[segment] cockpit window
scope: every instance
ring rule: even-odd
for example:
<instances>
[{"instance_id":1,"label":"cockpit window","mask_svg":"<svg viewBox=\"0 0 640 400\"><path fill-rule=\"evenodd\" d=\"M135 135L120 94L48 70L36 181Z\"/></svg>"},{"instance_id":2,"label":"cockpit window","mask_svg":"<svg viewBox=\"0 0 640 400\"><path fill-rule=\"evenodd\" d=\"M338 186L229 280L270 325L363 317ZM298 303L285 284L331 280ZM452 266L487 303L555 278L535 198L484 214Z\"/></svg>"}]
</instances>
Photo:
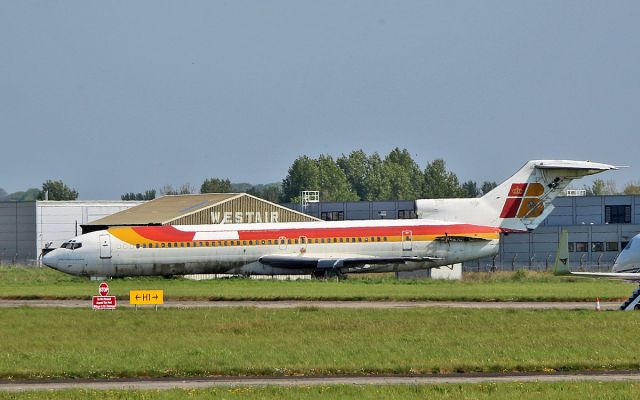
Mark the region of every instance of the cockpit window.
<instances>
[{"instance_id":1,"label":"cockpit window","mask_svg":"<svg viewBox=\"0 0 640 400\"><path fill-rule=\"evenodd\" d=\"M75 242L77 243L71 243L71 249L74 250L82 247L82 243Z\"/></svg>"},{"instance_id":2,"label":"cockpit window","mask_svg":"<svg viewBox=\"0 0 640 400\"><path fill-rule=\"evenodd\" d=\"M71 243L67 242L64 242L61 246L61 248L70 248Z\"/></svg>"}]
</instances>

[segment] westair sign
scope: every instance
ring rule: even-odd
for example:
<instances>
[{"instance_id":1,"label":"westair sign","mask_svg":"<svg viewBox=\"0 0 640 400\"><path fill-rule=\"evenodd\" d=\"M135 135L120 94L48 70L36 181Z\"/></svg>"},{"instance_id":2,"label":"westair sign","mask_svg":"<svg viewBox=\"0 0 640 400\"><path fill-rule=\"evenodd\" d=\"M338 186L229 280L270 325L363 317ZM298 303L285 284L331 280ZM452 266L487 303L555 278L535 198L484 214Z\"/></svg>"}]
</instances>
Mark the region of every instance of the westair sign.
<instances>
[{"instance_id":1,"label":"westair sign","mask_svg":"<svg viewBox=\"0 0 640 400\"><path fill-rule=\"evenodd\" d=\"M130 290L129 300L130 304L135 306L142 305L155 305L157 310L157 305L163 305L163 290Z\"/></svg>"},{"instance_id":2,"label":"westair sign","mask_svg":"<svg viewBox=\"0 0 640 400\"><path fill-rule=\"evenodd\" d=\"M106 282L102 282L99 286L99 296L92 296L92 306L94 310L97 309L102 310L106 309L113 310L116 308L116 296L108 296L109 288Z\"/></svg>"}]
</instances>

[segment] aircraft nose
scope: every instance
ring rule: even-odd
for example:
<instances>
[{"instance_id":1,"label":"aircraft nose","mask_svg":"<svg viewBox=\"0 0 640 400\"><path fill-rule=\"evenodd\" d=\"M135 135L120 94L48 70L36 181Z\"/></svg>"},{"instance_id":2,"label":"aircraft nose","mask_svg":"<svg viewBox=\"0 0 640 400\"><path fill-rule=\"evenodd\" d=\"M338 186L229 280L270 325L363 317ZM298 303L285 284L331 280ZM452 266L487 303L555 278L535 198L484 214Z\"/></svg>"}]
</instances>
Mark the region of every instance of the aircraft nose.
<instances>
[{"instance_id":1,"label":"aircraft nose","mask_svg":"<svg viewBox=\"0 0 640 400\"><path fill-rule=\"evenodd\" d=\"M42 257L42 260L43 264L51 268L56 269L57 269L58 262L56 252L56 250L54 250L49 252Z\"/></svg>"}]
</instances>

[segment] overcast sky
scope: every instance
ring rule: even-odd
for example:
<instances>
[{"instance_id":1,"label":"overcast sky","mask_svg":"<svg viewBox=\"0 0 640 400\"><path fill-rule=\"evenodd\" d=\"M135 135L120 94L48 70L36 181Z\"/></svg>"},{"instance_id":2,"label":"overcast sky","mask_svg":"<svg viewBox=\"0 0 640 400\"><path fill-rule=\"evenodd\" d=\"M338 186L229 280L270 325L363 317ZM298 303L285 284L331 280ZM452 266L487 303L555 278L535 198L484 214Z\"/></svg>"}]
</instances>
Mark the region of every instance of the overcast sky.
<instances>
[{"instance_id":1,"label":"overcast sky","mask_svg":"<svg viewBox=\"0 0 640 400\"><path fill-rule=\"evenodd\" d=\"M358 148L384 155L394 147L407 148L422 167L434 158L443 158L461 180L503 180L530 159L584 159L632 167L601 177L615 179L620 185L640 178L640 2L636 1L353 1L16 1L0 0L0 186L9 192L40 186L47 179L60 179L80 191L80 199L118 199L122 193L188 182L198 188L206 177L227 177L236 182L267 183L281 180L296 156L328 153L335 157Z\"/></svg>"}]
</instances>

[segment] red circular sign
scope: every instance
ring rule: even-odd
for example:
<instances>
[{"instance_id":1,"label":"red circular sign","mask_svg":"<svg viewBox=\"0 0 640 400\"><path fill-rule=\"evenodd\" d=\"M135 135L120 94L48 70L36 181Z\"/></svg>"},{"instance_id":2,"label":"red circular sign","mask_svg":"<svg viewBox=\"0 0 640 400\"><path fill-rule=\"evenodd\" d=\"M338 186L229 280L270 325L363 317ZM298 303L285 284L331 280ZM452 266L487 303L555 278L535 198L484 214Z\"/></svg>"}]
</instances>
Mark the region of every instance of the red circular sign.
<instances>
[{"instance_id":1,"label":"red circular sign","mask_svg":"<svg viewBox=\"0 0 640 400\"><path fill-rule=\"evenodd\" d=\"M106 282L102 282L99 286L99 294L102 296L107 296L109 291L109 288Z\"/></svg>"}]
</instances>

